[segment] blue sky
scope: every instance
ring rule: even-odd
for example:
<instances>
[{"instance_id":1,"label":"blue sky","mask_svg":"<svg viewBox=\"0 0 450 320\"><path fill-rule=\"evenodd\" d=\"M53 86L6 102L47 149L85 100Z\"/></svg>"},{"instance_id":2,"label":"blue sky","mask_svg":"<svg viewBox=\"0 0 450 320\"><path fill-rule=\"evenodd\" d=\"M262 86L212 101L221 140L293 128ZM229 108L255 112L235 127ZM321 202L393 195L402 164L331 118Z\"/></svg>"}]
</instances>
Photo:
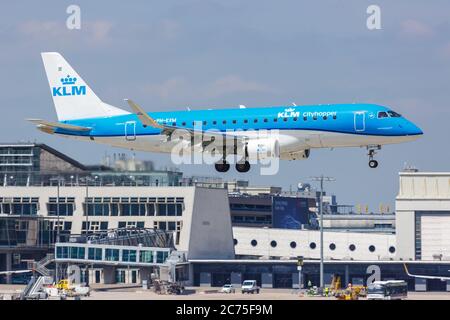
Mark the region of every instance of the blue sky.
<instances>
[{"instance_id":1,"label":"blue sky","mask_svg":"<svg viewBox=\"0 0 450 320\"><path fill-rule=\"evenodd\" d=\"M258 185L274 184L289 188L313 175L326 174L336 178L328 190L336 193L341 203L368 203L371 210L377 210L379 202L393 204L398 190L398 173L406 162L424 171L449 171L450 151L448 147L450 106L448 100L450 89L450 2L442 0L429 1L366 1L362 0L286 1L134 1L130 3L115 1L15 1L2 4L0 24L0 81L2 101L1 140L6 142L25 141L44 142L86 163L97 163L105 153L124 152L105 146L63 139L41 133L23 119L30 117L56 119L40 56L40 51L56 51L61 52L104 101L126 109L123 98L132 98L149 111L232 107L241 104L251 107L290 104L305 104L367 102L388 105L420 126L426 134L417 142L384 147L377 157L381 165L374 171L368 167L365 149L313 150L309 161L281 162L279 175L260 177L258 169L245 176L232 170L224 175L224 179L245 178ZM73 2L81 7L82 30L68 30L65 26L67 6ZM369 31L366 27L367 7L371 4L380 5L382 30ZM169 155L137 153L137 157L154 160L158 167L171 167ZM198 165L180 167L186 174L217 175L213 168Z\"/></svg>"}]
</instances>

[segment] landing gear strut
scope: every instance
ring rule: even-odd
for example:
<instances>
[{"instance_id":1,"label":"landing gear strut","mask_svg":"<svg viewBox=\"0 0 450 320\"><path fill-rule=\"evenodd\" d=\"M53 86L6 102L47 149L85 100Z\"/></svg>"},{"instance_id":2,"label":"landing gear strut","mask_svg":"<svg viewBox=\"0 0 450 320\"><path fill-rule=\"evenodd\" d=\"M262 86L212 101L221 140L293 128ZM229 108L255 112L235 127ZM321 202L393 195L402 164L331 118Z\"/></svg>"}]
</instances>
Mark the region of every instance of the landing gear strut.
<instances>
[{"instance_id":1,"label":"landing gear strut","mask_svg":"<svg viewBox=\"0 0 450 320\"><path fill-rule=\"evenodd\" d=\"M381 149L381 146L379 145L377 146L368 146L367 149L368 149L369 163L368 163L370 168L377 168L379 162L373 159L375 154L376 154L376 151Z\"/></svg>"}]
</instances>

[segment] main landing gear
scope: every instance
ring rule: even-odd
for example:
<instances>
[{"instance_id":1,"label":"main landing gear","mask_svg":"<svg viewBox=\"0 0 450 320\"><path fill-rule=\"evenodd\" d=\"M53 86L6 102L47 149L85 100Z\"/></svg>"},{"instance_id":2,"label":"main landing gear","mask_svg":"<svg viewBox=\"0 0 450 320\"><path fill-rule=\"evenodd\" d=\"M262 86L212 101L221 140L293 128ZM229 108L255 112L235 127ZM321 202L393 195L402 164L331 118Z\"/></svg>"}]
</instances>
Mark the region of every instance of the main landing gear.
<instances>
[{"instance_id":1,"label":"main landing gear","mask_svg":"<svg viewBox=\"0 0 450 320\"><path fill-rule=\"evenodd\" d=\"M224 160L221 161L216 163L215 162L215 167L216 171L223 173L227 172L230 168L230 164ZM249 171L251 166L250 167L250 163L247 161L243 161L245 162L239 162L235 164L235 166L236 170L240 173L245 173Z\"/></svg>"},{"instance_id":2,"label":"main landing gear","mask_svg":"<svg viewBox=\"0 0 450 320\"><path fill-rule=\"evenodd\" d=\"M216 163L215 162L215 167L216 171L223 173L228 171L230 168L230 164L224 160Z\"/></svg>"},{"instance_id":3,"label":"main landing gear","mask_svg":"<svg viewBox=\"0 0 450 320\"><path fill-rule=\"evenodd\" d=\"M241 173L245 173L249 171L250 169L250 163L247 161L243 161L245 162L237 162L235 166L237 171Z\"/></svg>"},{"instance_id":4,"label":"main landing gear","mask_svg":"<svg viewBox=\"0 0 450 320\"><path fill-rule=\"evenodd\" d=\"M377 168L378 166L378 161L377 161L373 159L375 154L376 154L376 151L381 149L381 146L379 145L377 146L368 146L367 149L368 149L369 163L368 163L370 168Z\"/></svg>"}]
</instances>

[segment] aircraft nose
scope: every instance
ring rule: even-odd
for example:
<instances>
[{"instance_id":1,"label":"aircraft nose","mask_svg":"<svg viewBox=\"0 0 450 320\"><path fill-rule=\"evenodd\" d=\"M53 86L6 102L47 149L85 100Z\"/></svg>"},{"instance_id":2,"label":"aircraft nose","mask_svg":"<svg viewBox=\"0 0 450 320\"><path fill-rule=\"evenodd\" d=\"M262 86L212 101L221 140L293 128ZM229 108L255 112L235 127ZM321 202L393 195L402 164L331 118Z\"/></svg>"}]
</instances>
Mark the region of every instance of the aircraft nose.
<instances>
[{"instance_id":1,"label":"aircraft nose","mask_svg":"<svg viewBox=\"0 0 450 320\"><path fill-rule=\"evenodd\" d=\"M423 132L418 126L411 122L409 122L407 128L407 134L410 135L423 135Z\"/></svg>"}]
</instances>

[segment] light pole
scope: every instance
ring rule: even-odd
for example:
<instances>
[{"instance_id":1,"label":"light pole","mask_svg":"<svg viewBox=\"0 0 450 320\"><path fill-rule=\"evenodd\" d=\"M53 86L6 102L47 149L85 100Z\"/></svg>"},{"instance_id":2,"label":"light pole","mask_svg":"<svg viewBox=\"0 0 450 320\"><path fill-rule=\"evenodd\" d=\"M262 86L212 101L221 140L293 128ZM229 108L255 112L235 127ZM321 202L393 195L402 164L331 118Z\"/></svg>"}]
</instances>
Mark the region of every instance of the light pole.
<instances>
[{"instance_id":1,"label":"light pole","mask_svg":"<svg viewBox=\"0 0 450 320\"><path fill-rule=\"evenodd\" d=\"M311 177L310 180L315 181L320 181L320 198L319 203L320 225L320 287L323 291L324 285L324 272L323 241L323 189L323 185L324 181L334 181L337 179L330 177L326 177L322 175L321 176Z\"/></svg>"},{"instance_id":2,"label":"light pole","mask_svg":"<svg viewBox=\"0 0 450 320\"><path fill-rule=\"evenodd\" d=\"M50 180L56 180L57 182L57 190L56 209L57 220L56 227L56 243L60 243L60 202L60 185L61 177L59 176L56 178ZM58 262L55 262L55 272L56 284L59 280L59 266Z\"/></svg>"}]
</instances>

